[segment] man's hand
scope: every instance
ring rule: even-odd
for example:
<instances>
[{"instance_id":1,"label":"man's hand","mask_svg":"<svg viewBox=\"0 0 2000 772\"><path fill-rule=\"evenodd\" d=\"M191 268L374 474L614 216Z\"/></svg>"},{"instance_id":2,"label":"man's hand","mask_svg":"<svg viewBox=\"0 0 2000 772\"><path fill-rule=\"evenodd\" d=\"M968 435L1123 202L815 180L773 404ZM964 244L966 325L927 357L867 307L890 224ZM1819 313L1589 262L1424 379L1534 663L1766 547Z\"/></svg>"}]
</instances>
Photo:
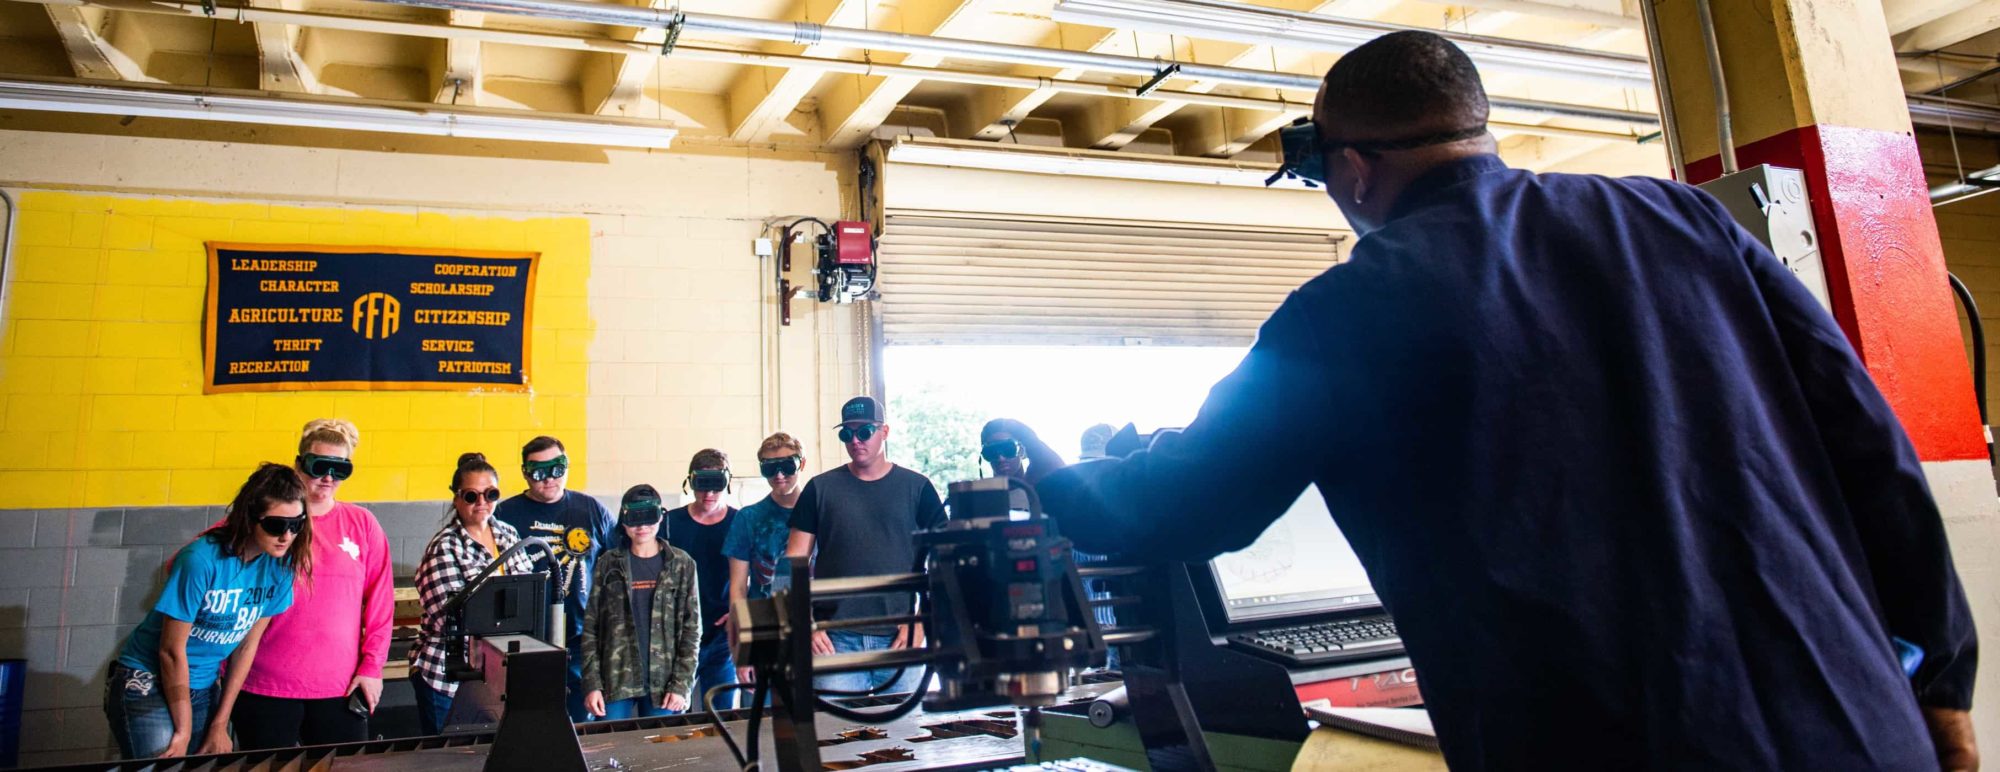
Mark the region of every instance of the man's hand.
<instances>
[{"instance_id":1,"label":"man's hand","mask_svg":"<svg viewBox=\"0 0 2000 772\"><path fill-rule=\"evenodd\" d=\"M1945 772L1976 772L1981 764L1969 711L1944 708L1923 707L1922 712L1933 741L1941 768Z\"/></svg>"},{"instance_id":2,"label":"man's hand","mask_svg":"<svg viewBox=\"0 0 2000 772\"><path fill-rule=\"evenodd\" d=\"M182 757L186 755L191 736L190 732L179 730L172 733L168 743L158 756L160 758Z\"/></svg>"},{"instance_id":3,"label":"man's hand","mask_svg":"<svg viewBox=\"0 0 2000 772\"><path fill-rule=\"evenodd\" d=\"M919 648L924 646L924 633L921 625L899 625L890 649Z\"/></svg>"},{"instance_id":4,"label":"man's hand","mask_svg":"<svg viewBox=\"0 0 2000 772\"><path fill-rule=\"evenodd\" d=\"M661 707L667 710L679 712L684 712L688 709L689 701L687 697L677 693L669 693L664 697Z\"/></svg>"},{"instance_id":5,"label":"man's hand","mask_svg":"<svg viewBox=\"0 0 2000 772\"><path fill-rule=\"evenodd\" d=\"M750 683L755 681L755 671L753 667L737 667L738 683Z\"/></svg>"},{"instance_id":6,"label":"man's hand","mask_svg":"<svg viewBox=\"0 0 2000 772\"><path fill-rule=\"evenodd\" d=\"M217 726L213 724L207 731L204 742L198 750L196 755L204 755L230 753L234 750L233 741L229 734L227 724Z\"/></svg>"},{"instance_id":7,"label":"man's hand","mask_svg":"<svg viewBox=\"0 0 2000 772\"><path fill-rule=\"evenodd\" d=\"M348 687L347 693L351 695L358 686L362 691L364 700L371 714L377 708L383 688L383 680L378 677L369 677L356 674Z\"/></svg>"},{"instance_id":8,"label":"man's hand","mask_svg":"<svg viewBox=\"0 0 2000 772\"><path fill-rule=\"evenodd\" d=\"M587 713L593 716L602 717L608 714L602 690L592 690L585 696L584 705Z\"/></svg>"},{"instance_id":9,"label":"man's hand","mask_svg":"<svg viewBox=\"0 0 2000 772\"><path fill-rule=\"evenodd\" d=\"M817 631L812 634L811 647L814 655L830 655L836 653L827 631Z\"/></svg>"}]
</instances>

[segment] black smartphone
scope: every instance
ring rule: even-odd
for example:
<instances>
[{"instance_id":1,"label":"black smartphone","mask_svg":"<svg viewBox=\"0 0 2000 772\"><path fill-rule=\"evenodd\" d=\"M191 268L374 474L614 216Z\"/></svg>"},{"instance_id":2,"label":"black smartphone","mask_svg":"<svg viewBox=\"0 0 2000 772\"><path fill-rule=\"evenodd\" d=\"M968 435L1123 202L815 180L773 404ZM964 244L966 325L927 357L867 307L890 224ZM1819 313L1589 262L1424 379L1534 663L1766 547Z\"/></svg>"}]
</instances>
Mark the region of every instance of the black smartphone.
<instances>
[{"instance_id":1,"label":"black smartphone","mask_svg":"<svg viewBox=\"0 0 2000 772\"><path fill-rule=\"evenodd\" d=\"M350 693L346 706L348 710L359 718L365 719L370 716L370 710L366 699L361 689L357 688Z\"/></svg>"}]
</instances>

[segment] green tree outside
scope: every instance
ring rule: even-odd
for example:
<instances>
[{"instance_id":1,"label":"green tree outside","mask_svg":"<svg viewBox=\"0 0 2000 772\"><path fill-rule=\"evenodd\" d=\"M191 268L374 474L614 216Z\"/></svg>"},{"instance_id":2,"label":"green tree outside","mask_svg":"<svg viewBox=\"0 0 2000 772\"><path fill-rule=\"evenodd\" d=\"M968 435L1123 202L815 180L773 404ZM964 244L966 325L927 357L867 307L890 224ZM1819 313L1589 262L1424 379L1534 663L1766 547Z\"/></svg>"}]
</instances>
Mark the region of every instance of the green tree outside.
<instances>
[{"instance_id":1,"label":"green tree outside","mask_svg":"<svg viewBox=\"0 0 2000 772\"><path fill-rule=\"evenodd\" d=\"M914 388L892 390L887 408L893 430L888 450L891 461L929 476L942 495L948 483L984 477L978 461L980 429L985 420L971 407L956 403L936 384L924 383Z\"/></svg>"}]
</instances>

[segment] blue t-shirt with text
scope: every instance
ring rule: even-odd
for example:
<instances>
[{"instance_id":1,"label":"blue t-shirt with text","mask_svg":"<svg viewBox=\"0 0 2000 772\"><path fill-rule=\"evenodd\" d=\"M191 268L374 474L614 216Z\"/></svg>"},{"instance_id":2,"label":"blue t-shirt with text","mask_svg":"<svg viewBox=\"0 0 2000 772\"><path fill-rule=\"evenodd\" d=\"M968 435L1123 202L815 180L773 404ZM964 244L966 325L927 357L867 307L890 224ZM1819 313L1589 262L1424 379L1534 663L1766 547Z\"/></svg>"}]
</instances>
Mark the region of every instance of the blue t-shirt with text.
<instances>
[{"instance_id":1,"label":"blue t-shirt with text","mask_svg":"<svg viewBox=\"0 0 2000 772\"><path fill-rule=\"evenodd\" d=\"M190 689L204 689L215 684L220 663L236 649L259 619L274 616L288 609L293 601L294 572L290 566L260 551L246 563L213 539L202 535L180 550L173 562L173 569L154 608L128 638L117 661L128 667L158 674L158 655L165 619L170 618L193 624L185 647Z\"/></svg>"},{"instance_id":2,"label":"blue t-shirt with text","mask_svg":"<svg viewBox=\"0 0 2000 772\"><path fill-rule=\"evenodd\" d=\"M769 496L737 512L722 550L725 557L746 561L748 566L747 599L770 598L775 575L782 564L789 535L789 521L793 510L780 506Z\"/></svg>"}]
</instances>

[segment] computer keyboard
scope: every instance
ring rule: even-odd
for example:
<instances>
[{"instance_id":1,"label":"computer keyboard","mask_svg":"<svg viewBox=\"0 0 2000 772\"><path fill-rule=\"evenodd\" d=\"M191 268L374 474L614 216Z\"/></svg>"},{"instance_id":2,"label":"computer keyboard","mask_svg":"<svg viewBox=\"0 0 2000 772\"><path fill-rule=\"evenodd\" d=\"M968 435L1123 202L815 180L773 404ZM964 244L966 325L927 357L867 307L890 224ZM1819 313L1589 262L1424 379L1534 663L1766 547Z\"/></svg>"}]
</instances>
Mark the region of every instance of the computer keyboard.
<instances>
[{"instance_id":1,"label":"computer keyboard","mask_svg":"<svg viewBox=\"0 0 2000 772\"><path fill-rule=\"evenodd\" d=\"M1392 619L1385 615L1282 627L1232 634L1228 639L1232 645L1294 665L1312 665L1393 654L1402 651L1403 645Z\"/></svg>"}]
</instances>

